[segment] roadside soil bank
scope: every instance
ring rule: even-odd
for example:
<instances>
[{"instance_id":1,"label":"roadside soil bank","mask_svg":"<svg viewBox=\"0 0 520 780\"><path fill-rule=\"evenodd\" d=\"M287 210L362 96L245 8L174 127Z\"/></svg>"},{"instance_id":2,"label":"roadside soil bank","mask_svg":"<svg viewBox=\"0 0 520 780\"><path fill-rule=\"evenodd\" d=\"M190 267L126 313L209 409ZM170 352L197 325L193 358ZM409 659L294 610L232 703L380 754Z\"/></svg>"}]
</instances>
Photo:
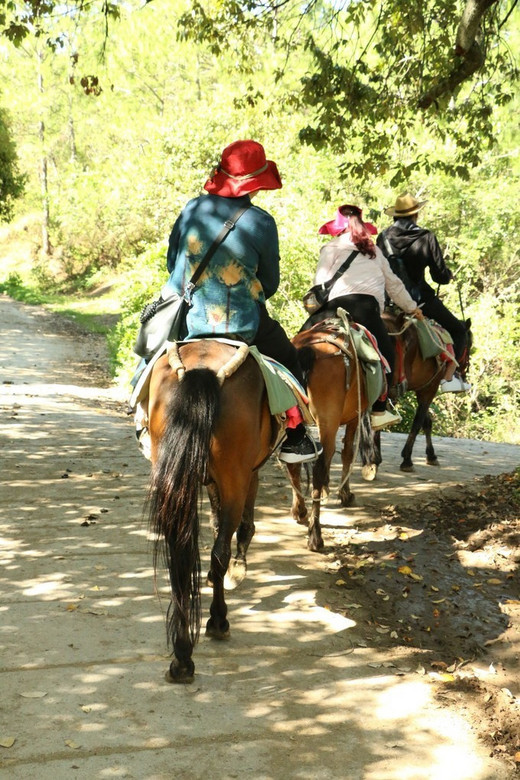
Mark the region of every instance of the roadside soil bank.
<instances>
[{"instance_id":1,"label":"roadside soil bank","mask_svg":"<svg viewBox=\"0 0 520 780\"><path fill-rule=\"evenodd\" d=\"M357 505L342 510L332 497L323 510L325 553L316 556L305 549L305 530L289 518L290 490L284 470L272 459L263 470L248 575L241 588L229 593L231 640L223 644L202 638L195 652L196 678L192 686L169 686L163 679L169 661L163 624L167 601L166 578L160 573L155 593L150 539L142 511L149 467L136 448L131 420L125 416L126 393L110 385L104 341L37 307L27 307L0 296L4 338L0 347L1 472L0 521L1 550L0 665L3 705L0 723L0 778L32 780L123 777L155 780L244 777L265 780L282 778L368 780L500 780L517 777L520 760L519 481L520 447L473 441L436 439L440 468L426 467L420 438L416 446L414 475L398 471L404 435L389 433L383 438L383 464L375 483L363 483L357 467L352 478ZM203 566L208 566L210 533L204 521ZM207 618L210 594L204 587L203 620ZM339 481L339 455L332 482Z\"/></svg>"}]
</instances>

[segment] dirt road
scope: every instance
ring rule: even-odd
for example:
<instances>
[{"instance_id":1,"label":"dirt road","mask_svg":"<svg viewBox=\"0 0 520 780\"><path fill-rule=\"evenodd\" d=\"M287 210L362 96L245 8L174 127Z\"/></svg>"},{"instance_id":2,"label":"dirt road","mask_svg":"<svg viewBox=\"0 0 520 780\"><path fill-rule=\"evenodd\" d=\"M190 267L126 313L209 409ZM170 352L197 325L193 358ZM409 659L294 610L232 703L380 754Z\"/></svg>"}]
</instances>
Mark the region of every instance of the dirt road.
<instances>
[{"instance_id":1,"label":"dirt road","mask_svg":"<svg viewBox=\"0 0 520 780\"><path fill-rule=\"evenodd\" d=\"M303 531L288 518L289 491L284 472L273 461L264 468L248 576L241 588L229 594L231 640L222 644L203 638L195 652L196 678L192 686L170 686L163 679L168 663L164 624L167 600L154 594L151 548L142 510L149 465L138 452L120 392L109 386L103 344L66 327L46 312L1 298L1 468L0 527L2 560L0 622L2 709L0 725L0 778L35 780L111 778L222 780L229 778L328 780L500 780L517 776L510 748L501 759L485 740L485 703L469 703L467 692L491 679L498 693L510 701L510 715L518 708L518 625L503 605L518 598L517 565L505 569L494 592L484 581L476 608L483 608L473 640L488 653L470 656L471 635L458 644L441 626L417 626L425 618L424 603L440 612L454 587L465 593L469 553L449 545L387 505L430 507L424 512L441 517L443 496L481 475L509 472L520 463L520 448L459 440L438 442L441 469L426 468L421 452L414 476L397 471L403 436L390 433L384 443L385 464L375 484L361 483L358 470L353 481L358 500L356 508L344 511L331 504L324 512L325 555L308 553ZM429 638L436 633L441 649L449 645L453 669ZM391 568L396 556L415 576ZM203 604L206 619L210 593L205 589ZM209 535L206 531L204 561L207 567ZM450 616L449 631L459 626ZM455 611L465 611L463 598Z\"/></svg>"}]
</instances>

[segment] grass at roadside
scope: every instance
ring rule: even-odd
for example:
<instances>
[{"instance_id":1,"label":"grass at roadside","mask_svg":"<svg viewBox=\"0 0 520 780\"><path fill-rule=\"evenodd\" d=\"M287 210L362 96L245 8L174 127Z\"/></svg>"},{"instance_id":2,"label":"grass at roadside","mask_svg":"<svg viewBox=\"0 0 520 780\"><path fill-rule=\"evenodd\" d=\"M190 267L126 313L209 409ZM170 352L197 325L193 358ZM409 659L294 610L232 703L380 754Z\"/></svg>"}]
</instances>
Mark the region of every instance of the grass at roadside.
<instances>
[{"instance_id":1,"label":"grass at roadside","mask_svg":"<svg viewBox=\"0 0 520 780\"><path fill-rule=\"evenodd\" d=\"M59 293L47 292L25 280L19 274L11 273L6 280L0 282L0 293L6 294L16 300L33 305L41 305L56 313L70 318L80 327L89 332L104 334L108 334L117 322L120 314L120 300L115 286L108 285L99 292L77 292L66 295Z\"/></svg>"}]
</instances>

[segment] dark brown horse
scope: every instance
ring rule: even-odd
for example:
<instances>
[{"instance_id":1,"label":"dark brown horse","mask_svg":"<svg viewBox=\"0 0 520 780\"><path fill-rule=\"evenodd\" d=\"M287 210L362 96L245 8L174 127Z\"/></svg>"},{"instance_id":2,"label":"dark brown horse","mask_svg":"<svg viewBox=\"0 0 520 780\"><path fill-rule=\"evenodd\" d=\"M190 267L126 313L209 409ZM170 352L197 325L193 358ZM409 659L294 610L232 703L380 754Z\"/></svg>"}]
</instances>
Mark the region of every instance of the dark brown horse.
<instances>
[{"instance_id":1,"label":"dark brown horse","mask_svg":"<svg viewBox=\"0 0 520 780\"><path fill-rule=\"evenodd\" d=\"M149 401L149 425L152 447L152 471L149 504L151 525L156 535L155 564L161 550L168 568L171 590L171 602L168 614L168 633L172 643L174 656L167 675L168 681L184 683L192 681L194 673L192 654L199 635L201 620L199 532L198 504L202 485L207 485L212 509L214 541L208 578L213 585L213 596L205 634L218 639L228 638L229 630L223 582L231 560L231 540L237 532L236 562L243 578L245 574L245 554L254 532L254 506L258 484L258 469L272 452L276 428L269 411L263 378L256 362L247 352L247 346L239 349L213 340L203 340L174 346L172 351L157 361L151 375Z\"/></svg>"},{"instance_id":2,"label":"dark brown horse","mask_svg":"<svg viewBox=\"0 0 520 780\"><path fill-rule=\"evenodd\" d=\"M356 432L361 432L360 422L367 409L367 396L364 376L354 346L349 337L341 334L328 320L300 333L291 340L299 351L300 362L306 376L310 408L318 426L319 438L324 450L312 468L312 508L309 520L301 485L301 469L299 464L287 465L293 489L292 514L297 523L308 525L308 548L313 551L320 551L323 547L320 519L320 501L328 491L330 478L330 468L336 445L336 436L340 426L345 425L345 433L342 452L342 475L338 496L342 506L348 506L353 499L349 484L349 477L354 456Z\"/></svg>"},{"instance_id":3,"label":"dark brown horse","mask_svg":"<svg viewBox=\"0 0 520 780\"><path fill-rule=\"evenodd\" d=\"M441 380L445 377L449 364L440 360L435 357L424 359L421 353L417 331L413 320L407 319L404 315L385 312L382 317L390 334L396 341L396 364L394 370L394 385L390 392L391 397L396 395L400 369L400 360L404 361L403 365L406 382L406 391L412 391L416 394L417 407L410 431L401 453L402 460L400 470L411 473L414 469L412 458L413 449L418 433L423 430L426 441L426 461L428 465L439 465L432 441L432 418L429 410L432 402L438 391ZM374 438L373 457L368 458L363 454L363 477L369 481L375 478L377 468L381 462L380 431L375 431ZM466 320L469 347L459 369L464 376L468 365L471 342L470 320ZM368 453L369 448L363 452Z\"/></svg>"}]
</instances>

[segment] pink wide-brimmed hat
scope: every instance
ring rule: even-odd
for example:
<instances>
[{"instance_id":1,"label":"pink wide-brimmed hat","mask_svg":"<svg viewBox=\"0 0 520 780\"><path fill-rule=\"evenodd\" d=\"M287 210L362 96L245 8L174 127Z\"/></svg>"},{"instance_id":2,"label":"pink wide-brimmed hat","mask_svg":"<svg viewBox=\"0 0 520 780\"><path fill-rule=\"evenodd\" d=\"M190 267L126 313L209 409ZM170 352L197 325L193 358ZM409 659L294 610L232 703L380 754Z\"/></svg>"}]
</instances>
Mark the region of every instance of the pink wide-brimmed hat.
<instances>
[{"instance_id":1,"label":"pink wide-brimmed hat","mask_svg":"<svg viewBox=\"0 0 520 780\"><path fill-rule=\"evenodd\" d=\"M344 232L349 227L349 217L348 210L352 210L358 214L364 225L370 234L376 235L378 231L376 227L371 223L362 221L362 209L357 206L350 204L344 204L338 208L335 218L321 226L318 232L321 234L326 234L336 236Z\"/></svg>"},{"instance_id":2,"label":"pink wide-brimmed hat","mask_svg":"<svg viewBox=\"0 0 520 780\"><path fill-rule=\"evenodd\" d=\"M213 175L204 186L208 193L226 197L237 197L261 190L273 190L283 187L276 164L272 161L267 160L263 146L259 143L251 140L245 140L235 142L226 147L222 153L221 160Z\"/></svg>"}]
</instances>

